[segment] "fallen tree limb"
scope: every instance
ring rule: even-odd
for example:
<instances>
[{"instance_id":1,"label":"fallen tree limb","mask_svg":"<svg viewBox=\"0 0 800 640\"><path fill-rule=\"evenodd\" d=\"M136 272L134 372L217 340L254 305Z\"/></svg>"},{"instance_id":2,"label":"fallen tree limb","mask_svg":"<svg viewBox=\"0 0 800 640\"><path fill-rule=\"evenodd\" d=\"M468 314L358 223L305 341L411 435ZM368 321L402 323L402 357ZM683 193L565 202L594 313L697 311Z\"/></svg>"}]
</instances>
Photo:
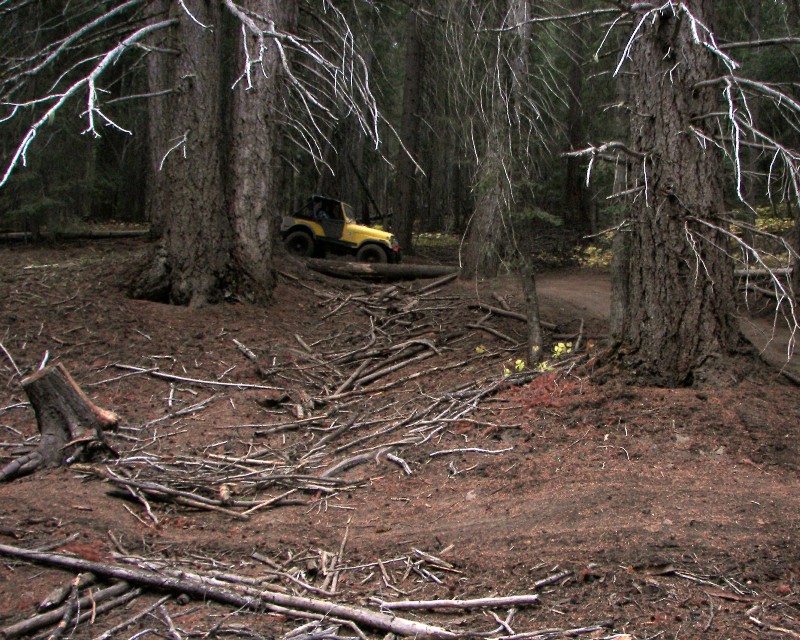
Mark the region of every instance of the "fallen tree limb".
<instances>
[{"instance_id":1,"label":"fallen tree limb","mask_svg":"<svg viewBox=\"0 0 800 640\"><path fill-rule=\"evenodd\" d=\"M600 633L611 628L611 623L605 623L586 627L567 629L554 628L495 637L493 640L561 640L580 636ZM634 640L632 635L625 634L612 634L614 635L600 637L591 635L598 640Z\"/></svg>"},{"instance_id":2,"label":"fallen tree limb","mask_svg":"<svg viewBox=\"0 0 800 640\"><path fill-rule=\"evenodd\" d=\"M156 378L167 380L199 385L208 386L229 387L243 389L251 389L264 390L283 391L283 389L278 387L243 383L235 383L189 378L161 372L156 369L146 369L130 365L117 363L113 365L115 368L149 375Z\"/></svg>"},{"instance_id":3,"label":"fallen tree limb","mask_svg":"<svg viewBox=\"0 0 800 640\"><path fill-rule=\"evenodd\" d=\"M265 591L254 592L250 589L245 595L229 589L214 586L198 581L162 575L151 571L86 560L81 558L57 554L40 553L0 543L0 555L43 565L76 571L90 571L96 575L145 586L164 591L186 595L201 600L212 600L219 603L253 611L268 609L272 605L332 616L402 636L426 635L435 638L454 638L458 635L443 628L383 613L324 600Z\"/></svg>"},{"instance_id":4,"label":"fallen tree limb","mask_svg":"<svg viewBox=\"0 0 800 640\"><path fill-rule=\"evenodd\" d=\"M68 603L45 613L37 615L7 627L0 629L0 640L10 640L31 633L57 623L63 618L64 614L71 605ZM77 601L77 610L81 611L92 610L92 606L96 607L129 591L130 587L124 580L109 587L84 596Z\"/></svg>"},{"instance_id":5,"label":"fallen tree limb","mask_svg":"<svg viewBox=\"0 0 800 640\"><path fill-rule=\"evenodd\" d=\"M538 594L524 595L458 600L434 600L412 601L401 601L391 602L373 598L383 609L396 610L437 609L458 609L481 608L512 607L525 606L538 603L539 599Z\"/></svg>"},{"instance_id":6,"label":"fallen tree limb","mask_svg":"<svg viewBox=\"0 0 800 640\"><path fill-rule=\"evenodd\" d=\"M220 512L238 519L246 520L247 517L235 511L226 508L221 500L214 500L198 495L173 489L159 484L123 478L108 469L104 477L112 483L135 488L148 494L170 500L177 503L203 510L211 510Z\"/></svg>"},{"instance_id":7,"label":"fallen tree limb","mask_svg":"<svg viewBox=\"0 0 800 640\"><path fill-rule=\"evenodd\" d=\"M431 292L458 278L460 272L456 271L430 283L416 290L414 293L418 296L424 293Z\"/></svg>"},{"instance_id":8,"label":"fallen tree limb","mask_svg":"<svg viewBox=\"0 0 800 640\"><path fill-rule=\"evenodd\" d=\"M447 455L469 453L474 453L492 455L498 455L513 450L514 446L497 450L492 450L480 448L465 448L445 450L435 451L428 455L432 458Z\"/></svg>"},{"instance_id":9,"label":"fallen tree limb","mask_svg":"<svg viewBox=\"0 0 800 640\"><path fill-rule=\"evenodd\" d=\"M309 268L327 275L349 278L369 276L374 277L383 277L407 279L428 278L437 278L458 273L459 269L455 267L436 265L412 264L392 264L347 262L312 258L306 261Z\"/></svg>"},{"instance_id":10,"label":"fallen tree limb","mask_svg":"<svg viewBox=\"0 0 800 640\"><path fill-rule=\"evenodd\" d=\"M170 600L172 596L168 595L163 597L148 607L130 617L99 635L93 640L111 640L118 633L137 623L141 619Z\"/></svg>"},{"instance_id":11,"label":"fallen tree limb","mask_svg":"<svg viewBox=\"0 0 800 640\"><path fill-rule=\"evenodd\" d=\"M134 238L146 237L150 234L150 230L146 229L140 230L133 229L129 230L62 231L55 232L51 234L46 231L40 234L38 238L32 232L9 232L0 234L0 242L32 242L39 241L43 238L66 239L111 239Z\"/></svg>"},{"instance_id":12,"label":"fallen tree limb","mask_svg":"<svg viewBox=\"0 0 800 640\"><path fill-rule=\"evenodd\" d=\"M750 291L760 293L765 296L771 298L780 299L782 296L776 290L758 286L752 283L748 283L745 288Z\"/></svg>"},{"instance_id":13,"label":"fallen tree limb","mask_svg":"<svg viewBox=\"0 0 800 640\"><path fill-rule=\"evenodd\" d=\"M493 314L507 317L519 320L523 322L528 322L528 317L524 314L481 303L475 303L468 306L471 308L487 311ZM540 320L540 326L551 331L556 329L557 325Z\"/></svg>"},{"instance_id":14,"label":"fallen tree limb","mask_svg":"<svg viewBox=\"0 0 800 640\"><path fill-rule=\"evenodd\" d=\"M786 276L791 275L792 271L792 268L761 269L760 269L756 268L751 269L738 269L733 272L736 277L763 277Z\"/></svg>"},{"instance_id":15,"label":"fallen tree limb","mask_svg":"<svg viewBox=\"0 0 800 640\"><path fill-rule=\"evenodd\" d=\"M388 374L399 370L413 363L419 362L434 356L436 353L432 351L425 351L408 359L386 367L382 368L354 381L353 385L357 387L362 387Z\"/></svg>"},{"instance_id":16,"label":"fallen tree limb","mask_svg":"<svg viewBox=\"0 0 800 640\"><path fill-rule=\"evenodd\" d=\"M477 323L479 324L466 324L465 327L484 331L511 344L518 344L518 341L503 333L491 327Z\"/></svg>"}]
</instances>

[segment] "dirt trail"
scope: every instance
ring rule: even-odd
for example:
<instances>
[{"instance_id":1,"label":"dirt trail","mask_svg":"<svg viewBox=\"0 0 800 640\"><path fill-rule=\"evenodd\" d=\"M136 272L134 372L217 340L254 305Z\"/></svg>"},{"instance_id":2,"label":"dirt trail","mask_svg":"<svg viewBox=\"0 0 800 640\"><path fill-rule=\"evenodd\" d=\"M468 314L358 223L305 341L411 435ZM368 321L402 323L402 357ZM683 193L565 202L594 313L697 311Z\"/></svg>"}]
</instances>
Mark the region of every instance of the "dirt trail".
<instances>
[{"instance_id":1,"label":"dirt trail","mask_svg":"<svg viewBox=\"0 0 800 640\"><path fill-rule=\"evenodd\" d=\"M600 321L607 321L610 313L611 286L609 277L606 273L591 271L580 271L576 272L552 272L543 274L537 280L539 294L550 308L563 317L570 313L581 313ZM746 313L747 309L743 307L740 322L741 331L750 340L766 362L780 371L785 371L800 381L800 351L793 348L798 336L791 331L785 318L762 311L755 315Z\"/></svg>"}]
</instances>

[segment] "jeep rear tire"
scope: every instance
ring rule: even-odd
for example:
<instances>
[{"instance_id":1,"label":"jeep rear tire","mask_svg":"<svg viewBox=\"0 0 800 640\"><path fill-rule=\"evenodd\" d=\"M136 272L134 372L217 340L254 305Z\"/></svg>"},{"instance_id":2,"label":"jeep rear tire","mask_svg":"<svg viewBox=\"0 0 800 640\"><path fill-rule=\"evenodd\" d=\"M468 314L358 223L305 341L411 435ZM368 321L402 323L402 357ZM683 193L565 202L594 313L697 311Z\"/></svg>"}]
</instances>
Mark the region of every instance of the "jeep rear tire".
<instances>
[{"instance_id":1,"label":"jeep rear tire","mask_svg":"<svg viewBox=\"0 0 800 640\"><path fill-rule=\"evenodd\" d=\"M379 245L375 244L367 244L361 247L360 247L356 255L358 261L370 263L388 263L388 256L386 250Z\"/></svg>"},{"instance_id":2,"label":"jeep rear tire","mask_svg":"<svg viewBox=\"0 0 800 640\"><path fill-rule=\"evenodd\" d=\"M310 257L314 254L315 243L311 235L307 232L298 230L291 233L285 238L284 243L285 248L290 254L301 257Z\"/></svg>"}]
</instances>

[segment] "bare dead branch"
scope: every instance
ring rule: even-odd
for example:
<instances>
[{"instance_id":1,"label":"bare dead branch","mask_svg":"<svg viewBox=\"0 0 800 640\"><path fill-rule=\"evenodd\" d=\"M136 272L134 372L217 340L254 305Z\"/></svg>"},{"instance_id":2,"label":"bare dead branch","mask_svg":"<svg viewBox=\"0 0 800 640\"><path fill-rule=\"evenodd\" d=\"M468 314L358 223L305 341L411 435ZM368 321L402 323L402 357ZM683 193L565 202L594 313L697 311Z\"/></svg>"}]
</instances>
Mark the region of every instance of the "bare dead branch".
<instances>
[{"instance_id":1,"label":"bare dead branch","mask_svg":"<svg viewBox=\"0 0 800 640\"><path fill-rule=\"evenodd\" d=\"M0 545L0 555L47 566L52 566L68 570L91 571L97 575L125 581L160 590L181 593L203 600L207 599L248 610L268 609L275 606L334 616L402 636L422 635L435 638L452 638L457 635L439 627L395 616L344 605L329 601L265 591L257 592L251 591L241 594L231 589L211 585L198 580L172 577L146 570L86 560L77 557L31 551L8 545Z\"/></svg>"}]
</instances>

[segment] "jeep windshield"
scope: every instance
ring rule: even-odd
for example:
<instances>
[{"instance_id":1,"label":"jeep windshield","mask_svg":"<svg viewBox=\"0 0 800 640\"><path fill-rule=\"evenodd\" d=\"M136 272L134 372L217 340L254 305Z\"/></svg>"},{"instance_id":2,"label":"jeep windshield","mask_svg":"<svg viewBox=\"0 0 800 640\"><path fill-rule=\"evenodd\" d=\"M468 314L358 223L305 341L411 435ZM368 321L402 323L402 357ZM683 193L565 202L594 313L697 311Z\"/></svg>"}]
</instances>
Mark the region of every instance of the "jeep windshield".
<instances>
[{"instance_id":1,"label":"jeep windshield","mask_svg":"<svg viewBox=\"0 0 800 640\"><path fill-rule=\"evenodd\" d=\"M355 223L355 218L352 206L346 203L342 203L343 209L344 211L345 221L349 223Z\"/></svg>"}]
</instances>

